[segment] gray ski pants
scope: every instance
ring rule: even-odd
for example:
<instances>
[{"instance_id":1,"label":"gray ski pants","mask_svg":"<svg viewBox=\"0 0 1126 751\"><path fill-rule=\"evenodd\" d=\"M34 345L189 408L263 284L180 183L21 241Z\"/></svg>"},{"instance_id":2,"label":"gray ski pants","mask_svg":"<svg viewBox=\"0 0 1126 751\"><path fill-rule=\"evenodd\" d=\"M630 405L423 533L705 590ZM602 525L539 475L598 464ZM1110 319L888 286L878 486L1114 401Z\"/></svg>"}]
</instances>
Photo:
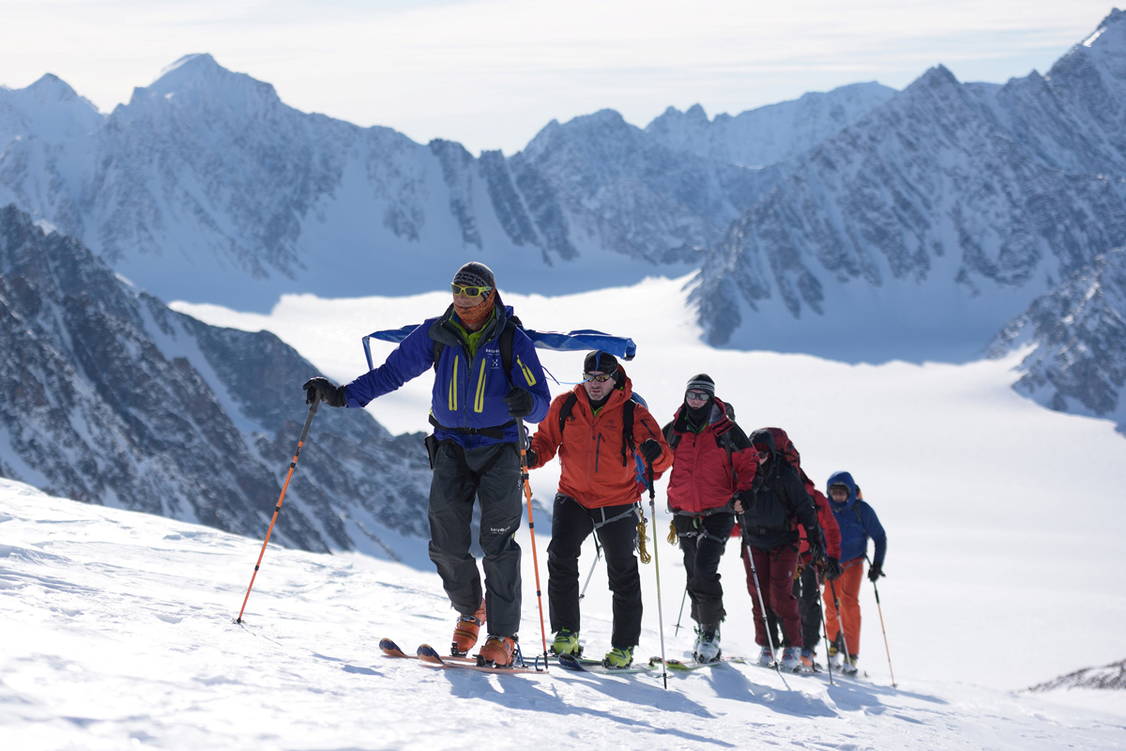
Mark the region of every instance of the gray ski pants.
<instances>
[{"instance_id":1,"label":"gray ski pants","mask_svg":"<svg viewBox=\"0 0 1126 751\"><path fill-rule=\"evenodd\" d=\"M519 628L521 601L520 548L515 539L522 515L519 456L513 443L504 443L465 450L452 439L439 442L435 455L429 502L430 545L429 556L436 566L452 605L462 615L472 615L479 607L482 597L481 577L475 560L470 553L473 500L479 500L481 513L480 546L484 553L483 563L488 634L516 637Z\"/></svg>"}]
</instances>

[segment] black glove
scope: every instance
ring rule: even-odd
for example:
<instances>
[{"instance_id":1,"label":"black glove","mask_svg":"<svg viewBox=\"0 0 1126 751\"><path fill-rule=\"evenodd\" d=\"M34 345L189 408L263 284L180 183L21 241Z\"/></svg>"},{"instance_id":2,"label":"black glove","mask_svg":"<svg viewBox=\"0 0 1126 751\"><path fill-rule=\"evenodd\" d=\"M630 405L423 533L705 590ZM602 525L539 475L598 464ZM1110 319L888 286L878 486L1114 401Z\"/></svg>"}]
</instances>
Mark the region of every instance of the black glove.
<instances>
[{"instance_id":1,"label":"black glove","mask_svg":"<svg viewBox=\"0 0 1126 751\"><path fill-rule=\"evenodd\" d=\"M647 463L651 464L659 458L662 452L660 444L654 438L649 438L640 444L639 450Z\"/></svg>"},{"instance_id":2,"label":"black glove","mask_svg":"<svg viewBox=\"0 0 1126 751\"><path fill-rule=\"evenodd\" d=\"M529 447L525 451L526 466L532 467L538 464L538 456L535 451L535 450Z\"/></svg>"},{"instance_id":3,"label":"black glove","mask_svg":"<svg viewBox=\"0 0 1126 751\"><path fill-rule=\"evenodd\" d=\"M513 418L520 419L530 414L533 410L534 402L532 394L528 391L517 387L512 387L504 399L508 412Z\"/></svg>"},{"instance_id":4,"label":"black glove","mask_svg":"<svg viewBox=\"0 0 1126 751\"><path fill-rule=\"evenodd\" d=\"M831 556L826 556L823 568L824 577L830 581L836 580L841 575L842 571L839 561L835 558Z\"/></svg>"},{"instance_id":5,"label":"black glove","mask_svg":"<svg viewBox=\"0 0 1126 751\"><path fill-rule=\"evenodd\" d=\"M345 386L338 387L334 385L325 377L317 376L306 381L303 386L306 392L306 402L311 405L317 398L332 407L345 407Z\"/></svg>"},{"instance_id":6,"label":"black glove","mask_svg":"<svg viewBox=\"0 0 1126 751\"><path fill-rule=\"evenodd\" d=\"M810 562L815 566L823 566L826 555L818 540L807 530L807 536L810 558Z\"/></svg>"},{"instance_id":7,"label":"black glove","mask_svg":"<svg viewBox=\"0 0 1126 751\"><path fill-rule=\"evenodd\" d=\"M883 572L881 564L873 564L869 570L868 575L867 574L869 580L874 583L881 577L887 575Z\"/></svg>"}]
</instances>

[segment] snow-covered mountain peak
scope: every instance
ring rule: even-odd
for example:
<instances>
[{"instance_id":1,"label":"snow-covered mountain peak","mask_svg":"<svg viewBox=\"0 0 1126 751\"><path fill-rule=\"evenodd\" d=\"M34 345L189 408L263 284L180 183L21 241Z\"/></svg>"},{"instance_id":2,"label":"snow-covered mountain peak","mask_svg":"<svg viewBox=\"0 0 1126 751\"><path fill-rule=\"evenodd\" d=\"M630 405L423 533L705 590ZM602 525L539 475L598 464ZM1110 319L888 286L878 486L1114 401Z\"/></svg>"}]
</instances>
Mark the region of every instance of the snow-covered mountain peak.
<instances>
[{"instance_id":1,"label":"snow-covered mountain peak","mask_svg":"<svg viewBox=\"0 0 1126 751\"><path fill-rule=\"evenodd\" d=\"M1080 43L1075 45L1053 65L1048 75L1049 78L1060 75L1066 75L1070 71L1082 68L1086 64L1090 64L1113 77L1126 77L1126 12L1115 8L1108 15L1091 34Z\"/></svg>"},{"instance_id":2,"label":"snow-covered mountain peak","mask_svg":"<svg viewBox=\"0 0 1126 751\"><path fill-rule=\"evenodd\" d=\"M960 87L960 83L951 71L942 64L937 64L929 69L907 87L903 93L907 93L916 90L934 90L944 88L955 88Z\"/></svg>"},{"instance_id":3,"label":"snow-covered mountain peak","mask_svg":"<svg viewBox=\"0 0 1126 751\"><path fill-rule=\"evenodd\" d=\"M186 69L193 69L200 71L207 69L222 68L210 53L190 53L181 57L172 63L164 67L157 79L158 80L179 70Z\"/></svg>"},{"instance_id":4,"label":"snow-covered mountain peak","mask_svg":"<svg viewBox=\"0 0 1126 751\"><path fill-rule=\"evenodd\" d=\"M164 100L176 103L176 99L188 99L191 103L206 102L213 107L217 104L224 104L235 111L244 104L280 104L280 99L272 85L253 78L247 74L234 72L222 66L208 53L185 55L165 68L160 75L150 86L135 89L130 105L137 104L145 100Z\"/></svg>"},{"instance_id":5,"label":"snow-covered mountain peak","mask_svg":"<svg viewBox=\"0 0 1126 751\"><path fill-rule=\"evenodd\" d=\"M704 108L698 102L686 110L684 114L690 120L708 122L708 117Z\"/></svg>"},{"instance_id":6,"label":"snow-covered mountain peak","mask_svg":"<svg viewBox=\"0 0 1126 751\"><path fill-rule=\"evenodd\" d=\"M537 160L564 150L570 152L587 152L600 149L609 144L615 144L612 148L616 153L617 144L627 143L643 133L640 129L626 121L620 113L611 109L603 109L593 113L576 117L562 124L554 120L537 134L520 155L524 159Z\"/></svg>"},{"instance_id":7,"label":"snow-covered mountain peak","mask_svg":"<svg viewBox=\"0 0 1126 751\"><path fill-rule=\"evenodd\" d=\"M52 73L46 73L25 89L27 94L42 102L57 101L69 101L79 97L70 85Z\"/></svg>"},{"instance_id":8,"label":"snow-covered mountain peak","mask_svg":"<svg viewBox=\"0 0 1126 751\"><path fill-rule=\"evenodd\" d=\"M77 94L71 86L53 74L47 73L25 88L18 89L0 88L0 146L14 137L29 137L53 141L63 140L78 135L86 134L97 128L103 120L103 116L91 102Z\"/></svg>"}]
</instances>

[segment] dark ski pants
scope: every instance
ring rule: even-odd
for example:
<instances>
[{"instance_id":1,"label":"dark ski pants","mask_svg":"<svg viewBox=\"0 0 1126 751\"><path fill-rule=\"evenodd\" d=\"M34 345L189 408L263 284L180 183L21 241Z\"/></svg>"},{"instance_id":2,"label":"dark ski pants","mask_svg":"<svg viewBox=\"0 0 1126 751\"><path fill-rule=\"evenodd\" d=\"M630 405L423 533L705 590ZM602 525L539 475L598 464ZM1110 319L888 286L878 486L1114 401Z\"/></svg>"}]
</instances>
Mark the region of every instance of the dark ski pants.
<instances>
[{"instance_id":1,"label":"dark ski pants","mask_svg":"<svg viewBox=\"0 0 1126 751\"><path fill-rule=\"evenodd\" d=\"M521 600L520 548L515 539L522 515L519 457L514 444L506 443L465 450L451 439L438 443L433 463L434 467L429 499L430 557L435 564L454 609L461 615L473 615L482 601L481 577L475 560L470 553L472 509L475 498L480 502L481 518L479 542L484 554L483 562L487 612L488 633L505 636L516 636L519 628Z\"/></svg>"},{"instance_id":2,"label":"dark ski pants","mask_svg":"<svg viewBox=\"0 0 1126 751\"><path fill-rule=\"evenodd\" d=\"M718 566L734 524L734 513L719 512L705 516L674 515L674 522L683 556L687 579L687 589L691 602L691 616L703 629L712 630L724 619L723 592Z\"/></svg>"},{"instance_id":3,"label":"dark ski pants","mask_svg":"<svg viewBox=\"0 0 1126 751\"><path fill-rule=\"evenodd\" d=\"M548 587L551 628L554 633L564 627L575 632L580 632L580 613L579 556L583 542L592 531L596 534L606 561L609 586L612 593L613 629L611 645L618 648L631 648L638 644L641 630L642 602L639 571L635 554L638 518L633 504L587 509L569 496L557 493L554 503L551 542L548 547Z\"/></svg>"},{"instance_id":4,"label":"dark ski pants","mask_svg":"<svg viewBox=\"0 0 1126 751\"><path fill-rule=\"evenodd\" d=\"M797 598L801 627L803 649L815 652L821 636L821 596L816 569L807 564L802 569L801 574L793 583L793 594ZM770 610L768 617L770 631L778 644L779 628L779 620L776 614Z\"/></svg>"},{"instance_id":5,"label":"dark ski pants","mask_svg":"<svg viewBox=\"0 0 1126 751\"><path fill-rule=\"evenodd\" d=\"M793 545L785 544L770 550L749 547L745 543L742 547L742 555L747 576L747 585L754 613L755 641L760 646L770 646L751 565L753 555L754 572L763 590L763 596L767 609L775 614L781 624L783 637L782 646L795 647L802 645L802 628L797 600L793 592L793 580L798 554Z\"/></svg>"}]
</instances>

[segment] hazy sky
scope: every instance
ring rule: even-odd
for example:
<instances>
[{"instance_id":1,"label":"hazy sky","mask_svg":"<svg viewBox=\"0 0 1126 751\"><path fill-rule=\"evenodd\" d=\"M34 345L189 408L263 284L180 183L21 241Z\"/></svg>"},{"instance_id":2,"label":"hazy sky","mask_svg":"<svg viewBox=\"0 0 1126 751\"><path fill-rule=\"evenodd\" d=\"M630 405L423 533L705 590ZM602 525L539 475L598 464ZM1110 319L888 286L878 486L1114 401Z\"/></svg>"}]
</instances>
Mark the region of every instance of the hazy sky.
<instances>
[{"instance_id":1,"label":"hazy sky","mask_svg":"<svg viewBox=\"0 0 1126 751\"><path fill-rule=\"evenodd\" d=\"M361 125L388 125L423 143L436 136L461 141L473 152L491 147L517 152L545 123L612 107L640 127L671 105L682 109L700 102L710 115L743 110L856 81L876 80L901 89L930 66L942 62L961 80L1000 81L1042 70L1097 26L1113 6L1088 0L942 0L759 1L567 0L191 0L0 0L0 84L17 89L52 71L105 112L129 98L133 87L151 84L164 67L186 53L209 52L224 66L273 84L285 102L303 111L317 111Z\"/></svg>"}]
</instances>

